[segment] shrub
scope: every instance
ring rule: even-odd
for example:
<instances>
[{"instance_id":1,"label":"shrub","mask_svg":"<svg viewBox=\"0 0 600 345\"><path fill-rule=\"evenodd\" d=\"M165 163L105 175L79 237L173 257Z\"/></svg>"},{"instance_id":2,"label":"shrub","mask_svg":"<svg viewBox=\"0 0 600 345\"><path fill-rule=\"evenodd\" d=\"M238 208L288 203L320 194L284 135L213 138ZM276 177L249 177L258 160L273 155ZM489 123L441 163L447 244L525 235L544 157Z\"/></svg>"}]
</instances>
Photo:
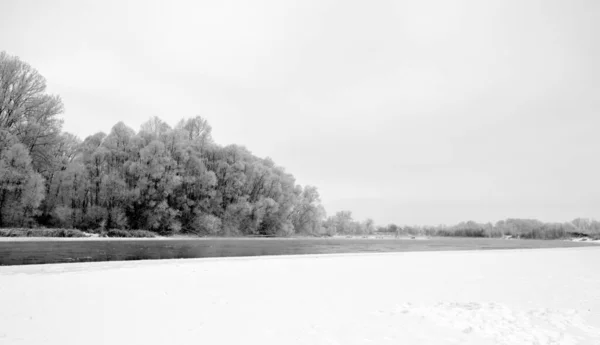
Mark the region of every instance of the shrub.
<instances>
[{"instance_id":1,"label":"shrub","mask_svg":"<svg viewBox=\"0 0 600 345\"><path fill-rule=\"evenodd\" d=\"M124 238L133 237L128 233L130 232L125 230L119 229L110 229L109 231L102 235L106 235L108 237L119 237Z\"/></svg>"},{"instance_id":2,"label":"shrub","mask_svg":"<svg viewBox=\"0 0 600 345\"><path fill-rule=\"evenodd\" d=\"M76 224L76 227L86 230L90 229L94 230L95 229L102 228L106 222L108 214L107 210L105 208L98 206L90 206L86 211L86 213L82 215L82 219L80 220L79 224Z\"/></svg>"},{"instance_id":3,"label":"shrub","mask_svg":"<svg viewBox=\"0 0 600 345\"><path fill-rule=\"evenodd\" d=\"M180 232L182 227L181 224L177 218L181 212L170 207L166 201L161 202L150 210L145 211L144 215L147 217L146 223L143 227L156 232L162 235L172 235Z\"/></svg>"},{"instance_id":4,"label":"shrub","mask_svg":"<svg viewBox=\"0 0 600 345\"><path fill-rule=\"evenodd\" d=\"M76 229L58 229L55 236L51 236L54 237L89 237L89 234L86 234L86 233Z\"/></svg>"},{"instance_id":5,"label":"shrub","mask_svg":"<svg viewBox=\"0 0 600 345\"><path fill-rule=\"evenodd\" d=\"M22 229L0 229L0 237L26 237L26 233L22 231L19 231Z\"/></svg>"},{"instance_id":6,"label":"shrub","mask_svg":"<svg viewBox=\"0 0 600 345\"><path fill-rule=\"evenodd\" d=\"M172 219L169 223L168 227L168 231L167 234L171 234L171 235L180 233L182 228L182 226L180 222L174 219Z\"/></svg>"},{"instance_id":7,"label":"shrub","mask_svg":"<svg viewBox=\"0 0 600 345\"><path fill-rule=\"evenodd\" d=\"M73 212L72 208L65 206L58 206L54 209L53 213L55 224L59 226L59 227L68 228L72 227Z\"/></svg>"},{"instance_id":8,"label":"shrub","mask_svg":"<svg viewBox=\"0 0 600 345\"><path fill-rule=\"evenodd\" d=\"M128 231L132 234L132 237L143 238L153 238L157 236L156 233L146 230L132 230Z\"/></svg>"},{"instance_id":9,"label":"shrub","mask_svg":"<svg viewBox=\"0 0 600 345\"><path fill-rule=\"evenodd\" d=\"M108 217L106 226L109 228L114 229L124 229L128 227L128 224L126 215L124 211L118 208L112 208L108 213Z\"/></svg>"},{"instance_id":10,"label":"shrub","mask_svg":"<svg viewBox=\"0 0 600 345\"><path fill-rule=\"evenodd\" d=\"M325 236L326 237L332 237L336 235L337 234L337 230L335 225L330 225L330 226L322 228L321 235Z\"/></svg>"},{"instance_id":11,"label":"shrub","mask_svg":"<svg viewBox=\"0 0 600 345\"><path fill-rule=\"evenodd\" d=\"M106 234L107 237L131 238L153 238L157 235L153 232L145 230L130 230L114 229L110 229Z\"/></svg>"},{"instance_id":12,"label":"shrub","mask_svg":"<svg viewBox=\"0 0 600 345\"><path fill-rule=\"evenodd\" d=\"M76 229L38 229L16 228L12 228L8 229L0 229L0 237L89 237L89 234Z\"/></svg>"},{"instance_id":13,"label":"shrub","mask_svg":"<svg viewBox=\"0 0 600 345\"><path fill-rule=\"evenodd\" d=\"M277 231L276 234L278 236L289 236L293 234L294 232L294 227L292 223L290 222L283 222Z\"/></svg>"},{"instance_id":14,"label":"shrub","mask_svg":"<svg viewBox=\"0 0 600 345\"><path fill-rule=\"evenodd\" d=\"M193 223L193 228L192 232L198 234L217 235L221 233L222 229L222 224L221 219L213 215L209 214L202 214L195 217Z\"/></svg>"}]
</instances>

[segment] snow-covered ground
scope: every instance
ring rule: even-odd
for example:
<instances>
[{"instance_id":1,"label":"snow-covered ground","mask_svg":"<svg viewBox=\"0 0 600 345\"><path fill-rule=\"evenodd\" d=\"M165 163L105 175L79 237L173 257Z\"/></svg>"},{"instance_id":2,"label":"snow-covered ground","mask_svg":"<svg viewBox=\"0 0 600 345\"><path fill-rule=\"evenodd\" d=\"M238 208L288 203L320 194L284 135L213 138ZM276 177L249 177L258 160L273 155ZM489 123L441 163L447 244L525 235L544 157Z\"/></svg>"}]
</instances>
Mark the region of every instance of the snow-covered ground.
<instances>
[{"instance_id":1,"label":"snow-covered ground","mask_svg":"<svg viewBox=\"0 0 600 345\"><path fill-rule=\"evenodd\" d=\"M588 237L585 237L581 238L575 238L571 240L574 242L581 242L596 243L600 244L600 240L594 240Z\"/></svg>"},{"instance_id":2,"label":"snow-covered ground","mask_svg":"<svg viewBox=\"0 0 600 345\"><path fill-rule=\"evenodd\" d=\"M236 258L70 264L0 267L0 344L262 344L540 344L600 344L600 247L485 251L428 252Z\"/></svg>"}]
</instances>

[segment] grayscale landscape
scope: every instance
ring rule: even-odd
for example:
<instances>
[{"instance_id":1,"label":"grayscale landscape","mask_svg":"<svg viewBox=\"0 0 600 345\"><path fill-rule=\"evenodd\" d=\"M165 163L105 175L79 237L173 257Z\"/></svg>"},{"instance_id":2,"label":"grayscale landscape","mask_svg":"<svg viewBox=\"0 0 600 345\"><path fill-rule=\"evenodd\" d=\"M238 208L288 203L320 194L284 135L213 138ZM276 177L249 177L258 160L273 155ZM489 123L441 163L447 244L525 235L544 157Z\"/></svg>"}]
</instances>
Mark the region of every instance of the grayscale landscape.
<instances>
[{"instance_id":1,"label":"grayscale landscape","mask_svg":"<svg viewBox=\"0 0 600 345\"><path fill-rule=\"evenodd\" d=\"M600 123L600 3L590 0L505 1L443 0L358 1L318 0L195 1L187 0L0 0L0 345L61 344L465 344L600 345L600 170L598 134Z\"/></svg>"}]
</instances>

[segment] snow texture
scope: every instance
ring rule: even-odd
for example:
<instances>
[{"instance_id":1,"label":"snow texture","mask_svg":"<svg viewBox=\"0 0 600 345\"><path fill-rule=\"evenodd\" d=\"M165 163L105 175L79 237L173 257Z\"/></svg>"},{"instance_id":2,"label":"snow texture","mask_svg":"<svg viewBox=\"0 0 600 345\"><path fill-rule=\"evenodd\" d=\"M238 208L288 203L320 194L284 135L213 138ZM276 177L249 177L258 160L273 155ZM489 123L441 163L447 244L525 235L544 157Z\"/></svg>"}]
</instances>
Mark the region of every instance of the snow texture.
<instances>
[{"instance_id":1,"label":"snow texture","mask_svg":"<svg viewBox=\"0 0 600 345\"><path fill-rule=\"evenodd\" d=\"M525 344L598 345L600 340L600 247L555 249L323 255L93 263L0 267L0 344L281 344Z\"/></svg>"}]
</instances>

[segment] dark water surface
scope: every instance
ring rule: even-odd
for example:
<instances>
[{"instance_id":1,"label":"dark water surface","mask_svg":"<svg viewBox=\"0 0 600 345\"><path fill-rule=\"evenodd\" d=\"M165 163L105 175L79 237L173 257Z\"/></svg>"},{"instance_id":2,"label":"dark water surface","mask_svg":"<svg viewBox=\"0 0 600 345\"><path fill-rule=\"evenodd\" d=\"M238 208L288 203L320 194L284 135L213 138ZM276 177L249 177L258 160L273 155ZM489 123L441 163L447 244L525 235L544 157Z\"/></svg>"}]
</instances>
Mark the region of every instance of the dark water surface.
<instances>
[{"instance_id":1,"label":"dark water surface","mask_svg":"<svg viewBox=\"0 0 600 345\"><path fill-rule=\"evenodd\" d=\"M397 252L420 251L500 249L566 247L576 247L594 245L575 242L540 240L517 240L462 238L434 238L427 240L389 239L295 239L178 239L84 240L64 240L0 241L0 265L16 265L76 262L187 258L220 257L300 254L352 253L369 252Z\"/></svg>"}]
</instances>

